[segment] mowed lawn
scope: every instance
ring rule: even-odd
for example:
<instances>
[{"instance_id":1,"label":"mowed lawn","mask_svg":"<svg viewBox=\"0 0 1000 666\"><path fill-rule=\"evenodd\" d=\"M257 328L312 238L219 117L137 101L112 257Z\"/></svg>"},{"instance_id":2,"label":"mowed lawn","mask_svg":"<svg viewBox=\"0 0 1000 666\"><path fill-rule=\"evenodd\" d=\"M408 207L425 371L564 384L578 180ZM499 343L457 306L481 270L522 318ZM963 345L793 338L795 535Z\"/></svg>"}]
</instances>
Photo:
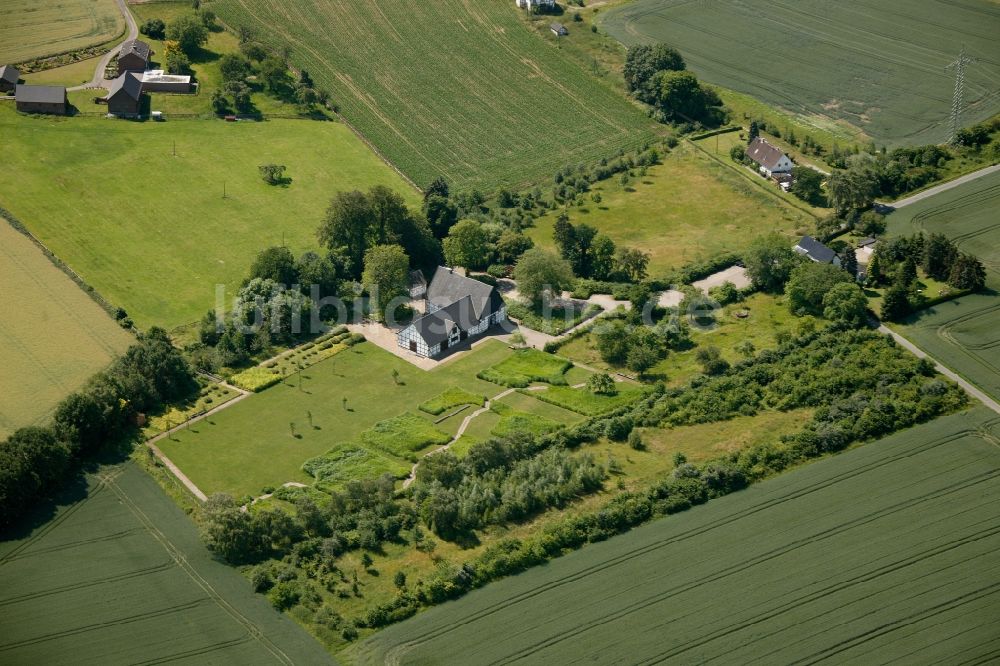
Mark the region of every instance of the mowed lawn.
<instances>
[{"instance_id":1,"label":"mowed lawn","mask_svg":"<svg viewBox=\"0 0 1000 666\"><path fill-rule=\"evenodd\" d=\"M647 142L658 129L646 114L559 49L551 32L541 37L524 24L514 3L507 0L423 0L371 0L364 2L305 0L215 0L212 7L229 26L251 26L271 47L289 47L294 66L306 69L320 87L328 89L348 120L421 187L441 175L461 189L473 186L489 190L502 185L515 187L549 179L562 165L593 162Z\"/></svg>"},{"instance_id":2,"label":"mowed lawn","mask_svg":"<svg viewBox=\"0 0 1000 666\"><path fill-rule=\"evenodd\" d=\"M37 0L4 0L0 5L3 19L0 23L0 64L11 64L101 44L124 33L125 22L115 0L50 0L42 3Z\"/></svg>"},{"instance_id":3,"label":"mowed lawn","mask_svg":"<svg viewBox=\"0 0 1000 666\"><path fill-rule=\"evenodd\" d=\"M627 45L663 41L681 51L690 68L707 81L751 95L802 117L808 124L829 128L833 121L849 121L881 145L940 143L946 139L956 72L945 69L964 48L979 63L967 67L963 123L970 124L996 113L1000 55L1000 5L986 0L910 0L905 3L864 0L831 3L823 0L771 0L679 2L675 0L638 0L602 13L600 27Z\"/></svg>"},{"instance_id":4,"label":"mowed lawn","mask_svg":"<svg viewBox=\"0 0 1000 666\"><path fill-rule=\"evenodd\" d=\"M170 328L193 322L215 305L215 284L227 286L229 303L256 253L265 247L284 243L295 253L318 248L315 233L331 197L340 191L386 184L416 204L417 194L342 123L298 120L228 123L218 120L174 120L140 123L85 117L56 119L16 115L8 105L0 105L0 134L3 138L3 158L0 162L0 201L55 253L114 304L125 308L139 326L161 325ZM286 165L293 183L287 187L269 186L260 179L257 166L269 162Z\"/></svg>"},{"instance_id":5,"label":"mowed lawn","mask_svg":"<svg viewBox=\"0 0 1000 666\"><path fill-rule=\"evenodd\" d=\"M512 353L507 346L496 340L477 345L471 353L426 372L368 342L358 345L303 371L301 389L298 376L289 379L176 434L171 440L161 440L158 445L203 491L258 494L267 485L277 486L289 481L311 483L313 479L300 469L303 462L345 442L357 442L360 434L379 422L410 412L432 422L438 418L417 409L420 404L455 386L492 398L506 388L475 378L479 371L504 359ZM453 436L462 418L447 419L436 428ZM398 381L393 378L393 370L398 371Z\"/></svg>"},{"instance_id":6,"label":"mowed lawn","mask_svg":"<svg viewBox=\"0 0 1000 666\"><path fill-rule=\"evenodd\" d=\"M79 387L94 373L102 369L127 348L133 339L67 276L53 265L29 239L0 218L0 292L2 299L0 316L0 440L17 428L42 421L62 398Z\"/></svg>"},{"instance_id":7,"label":"mowed lawn","mask_svg":"<svg viewBox=\"0 0 1000 666\"><path fill-rule=\"evenodd\" d=\"M991 661L999 645L995 620L1000 611L1000 522L994 509L1000 498L1000 425L994 413L983 409L943 418L807 466L562 557L546 565L493 584L386 629L347 651L349 659L360 664L613 663L625 656L633 663L788 663L828 661L839 663Z\"/></svg>"},{"instance_id":8,"label":"mowed lawn","mask_svg":"<svg viewBox=\"0 0 1000 666\"><path fill-rule=\"evenodd\" d=\"M994 173L898 210L888 217L890 235L908 235L921 231L925 234L942 233L953 239L961 251L971 253L980 258L987 270L987 290L961 297L921 311L904 322L893 327L928 353L1000 401L1000 216L1000 173Z\"/></svg>"},{"instance_id":9,"label":"mowed lawn","mask_svg":"<svg viewBox=\"0 0 1000 666\"><path fill-rule=\"evenodd\" d=\"M83 485L83 497L68 497L50 520L0 543L0 603L6 611L0 616L0 653L5 664L113 664L136 663L335 664L315 640L251 591L246 579L236 570L214 559L201 542L194 524L134 462L102 468Z\"/></svg>"},{"instance_id":10,"label":"mowed lawn","mask_svg":"<svg viewBox=\"0 0 1000 666\"><path fill-rule=\"evenodd\" d=\"M663 163L648 169L646 176L636 178L625 188L615 178L595 185L594 191L601 194L601 203L595 203L587 196L585 206L566 209L572 223L588 223L611 237L617 244L638 248L650 254L649 273L653 276L661 275L674 268L727 251L739 251L758 235L775 230L790 237L811 228L813 221L809 215L760 191L756 186L688 146L682 145L663 158ZM549 213L526 232L539 246L554 249L553 229L558 213Z\"/></svg>"}]
</instances>

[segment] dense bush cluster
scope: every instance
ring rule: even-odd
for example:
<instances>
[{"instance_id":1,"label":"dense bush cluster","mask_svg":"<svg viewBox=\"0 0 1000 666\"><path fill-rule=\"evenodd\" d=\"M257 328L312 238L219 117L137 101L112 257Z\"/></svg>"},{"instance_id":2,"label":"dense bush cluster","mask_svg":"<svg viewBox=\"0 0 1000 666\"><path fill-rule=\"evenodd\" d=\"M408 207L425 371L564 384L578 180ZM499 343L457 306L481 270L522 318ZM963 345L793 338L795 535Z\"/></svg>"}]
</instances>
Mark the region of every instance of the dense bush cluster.
<instances>
[{"instance_id":1,"label":"dense bush cluster","mask_svg":"<svg viewBox=\"0 0 1000 666\"><path fill-rule=\"evenodd\" d=\"M199 390L191 368L171 343L165 331L153 327L146 333L106 370L94 376L85 387L65 398L57 407L50 426L21 428L0 444L0 525L9 524L22 515L39 499L55 492L85 457L120 446L135 431L138 415L155 410L166 403L190 396Z\"/></svg>"}]
</instances>

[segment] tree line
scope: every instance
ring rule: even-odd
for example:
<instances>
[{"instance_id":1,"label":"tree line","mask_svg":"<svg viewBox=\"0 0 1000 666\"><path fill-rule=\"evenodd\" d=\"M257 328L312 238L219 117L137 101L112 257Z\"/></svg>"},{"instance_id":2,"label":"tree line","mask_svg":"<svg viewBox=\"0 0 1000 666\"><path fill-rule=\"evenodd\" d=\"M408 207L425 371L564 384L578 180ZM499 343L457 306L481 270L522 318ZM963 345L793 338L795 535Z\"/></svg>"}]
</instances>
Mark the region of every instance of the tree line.
<instances>
[{"instance_id":1,"label":"tree line","mask_svg":"<svg viewBox=\"0 0 1000 666\"><path fill-rule=\"evenodd\" d=\"M0 526L10 525L23 516L42 500L58 492L90 457L128 446L144 414L155 411L164 405L190 396L198 390L192 369L179 351L173 347L165 331L154 327L145 333L104 371L93 376L84 387L66 397L56 408L49 424L18 429L0 444Z\"/></svg>"}]
</instances>

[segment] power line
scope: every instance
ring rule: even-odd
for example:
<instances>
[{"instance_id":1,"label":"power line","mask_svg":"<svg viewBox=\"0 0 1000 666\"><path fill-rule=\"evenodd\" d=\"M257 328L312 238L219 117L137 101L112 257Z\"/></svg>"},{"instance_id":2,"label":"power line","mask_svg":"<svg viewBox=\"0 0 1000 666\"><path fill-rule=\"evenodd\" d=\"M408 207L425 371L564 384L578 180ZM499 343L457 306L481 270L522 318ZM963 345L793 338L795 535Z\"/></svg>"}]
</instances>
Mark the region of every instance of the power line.
<instances>
[{"instance_id":1,"label":"power line","mask_svg":"<svg viewBox=\"0 0 1000 666\"><path fill-rule=\"evenodd\" d=\"M954 145L957 141L957 134L960 127L960 118L964 105L965 71L966 65L977 63L976 59L967 56L964 44L957 59L945 67L946 70L954 68L956 76L951 110L948 143Z\"/></svg>"}]
</instances>

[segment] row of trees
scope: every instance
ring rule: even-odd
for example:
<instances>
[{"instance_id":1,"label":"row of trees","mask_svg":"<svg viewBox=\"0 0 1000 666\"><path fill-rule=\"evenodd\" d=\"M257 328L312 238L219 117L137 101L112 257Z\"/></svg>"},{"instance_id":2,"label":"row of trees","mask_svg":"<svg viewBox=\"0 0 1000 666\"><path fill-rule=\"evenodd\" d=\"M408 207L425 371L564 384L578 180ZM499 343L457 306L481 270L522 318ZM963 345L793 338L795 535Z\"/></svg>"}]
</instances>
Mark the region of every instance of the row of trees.
<instances>
[{"instance_id":1,"label":"row of trees","mask_svg":"<svg viewBox=\"0 0 1000 666\"><path fill-rule=\"evenodd\" d=\"M166 332L158 328L151 328L105 371L96 375L81 389L69 395L56 408L50 424L19 429L0 445L0 526L5 526L24 516L39 500L56 492L87 457L127 444L136 427L139 415L152 411L167 403L192 395L198 389L192 370L180 353L171 344Z\"/></svg>"}]
</instances>

